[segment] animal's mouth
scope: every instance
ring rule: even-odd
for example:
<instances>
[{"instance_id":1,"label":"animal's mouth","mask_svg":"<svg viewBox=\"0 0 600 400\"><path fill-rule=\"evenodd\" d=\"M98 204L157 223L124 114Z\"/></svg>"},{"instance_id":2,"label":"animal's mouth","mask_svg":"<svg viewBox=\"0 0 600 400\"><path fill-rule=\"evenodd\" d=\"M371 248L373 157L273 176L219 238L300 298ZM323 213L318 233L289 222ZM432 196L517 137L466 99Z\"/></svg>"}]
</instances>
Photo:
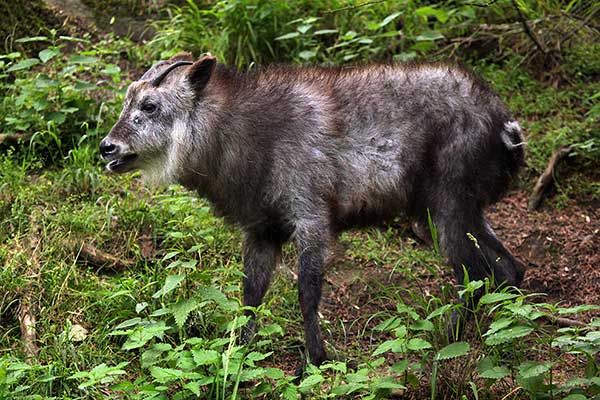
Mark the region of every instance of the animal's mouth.
<instances>
[{"instance_id":1,"label":"animal's mouth","mask_svg":"<svg viewBox=\"0 0 600 400\"><path fill-rule=\"evenodd\" d=\"M122 156L111 161L106 165L107 170L111 172L118 173L124 173L132 170L136 168L135 162L139 156L135 153L131 153Z\"/></svg>"}]
</instances>

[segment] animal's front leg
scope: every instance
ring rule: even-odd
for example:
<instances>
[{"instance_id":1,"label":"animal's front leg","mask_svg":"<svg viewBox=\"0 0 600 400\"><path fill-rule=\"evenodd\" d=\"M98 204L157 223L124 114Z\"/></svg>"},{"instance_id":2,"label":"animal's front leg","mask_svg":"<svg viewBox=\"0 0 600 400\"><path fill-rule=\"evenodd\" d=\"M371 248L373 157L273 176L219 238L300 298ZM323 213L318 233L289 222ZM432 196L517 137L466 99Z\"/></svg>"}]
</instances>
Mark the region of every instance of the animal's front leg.
<instances>
[{"instance_id":1,"label":"animal's front leg","mask_svg":"<svg viewBox=\"0 0 600 400\"><path fill-rule=\"evenodd\" d=\"M297 231L297 239L299 255L299 271L298 275L299 293L299 300L304 320L305 334L306 345L311 363L315 365L319 365L327 359L327 355L321 335L318 317L318 309L321 296L323 277L323 269L328 253L330 236L323 231L323 227L316 225L312 225L309 230Z\"/></svg>"},{"instance_id":2,"label":"animal's front leg","mask_svg":"<svg viewBox=\"0 0 600 400\"><path fill-rule=\"evenodd\" d=\"M257 307L261 304L267 290L281 250L281 243L261 233L255 232L247 232L245 238L243 247L244 267L245 275L243 281L243 304L246 306ZM247 343L253 338L256 327L254 313L248 311L246 315L250 315L252 319L244 326L242 333L242 342Z\"/></svg>"}]
</instances>

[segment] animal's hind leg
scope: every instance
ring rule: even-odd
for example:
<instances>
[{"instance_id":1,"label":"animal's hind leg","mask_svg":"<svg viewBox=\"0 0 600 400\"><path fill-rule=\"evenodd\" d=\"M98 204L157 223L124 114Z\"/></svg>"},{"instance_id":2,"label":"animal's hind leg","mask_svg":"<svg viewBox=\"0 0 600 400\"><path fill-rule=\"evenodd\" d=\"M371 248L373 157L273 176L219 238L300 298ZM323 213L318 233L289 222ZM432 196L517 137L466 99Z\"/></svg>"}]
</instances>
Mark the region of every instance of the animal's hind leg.
<instances>
[{"instance_id":1,"label":"animal's hind leg","mask_svg":"<svg viewBox=\"0 0 600 400\"><path fill-rule=\"evenodd\" d=\"M458 284L463 285L466 270L470 281L490 278L495 285L519 286L524 275L524 267L502 244L496 236L483 214L482 209L465 199L459 200L447 196L442 206L434 208L434 222L437 227L440 249L447 258L453 268ZM452 317L451 336L455 338L461 334L458 326L460 318L455 312ZM466 305L471 309L476 304L483 293L479 290Z\"/></svg>"},{"instance_id":2,"label":"animal's hind leg","mask_svg":"<svg viewBox=\"0 0 600 400\"><path fill-rule=\"evenodd\" d=\"M503 245L496 236L480 208L469 201L446 198L444 204L434 210L434 222L437 228L440 248L449 261L454 270L458 283L463 284L465 268L471 280L491 278L496 285L506 284L512 286L518 286L522 281L524 270L523 266Z\"/></svg>"}]
</instances>

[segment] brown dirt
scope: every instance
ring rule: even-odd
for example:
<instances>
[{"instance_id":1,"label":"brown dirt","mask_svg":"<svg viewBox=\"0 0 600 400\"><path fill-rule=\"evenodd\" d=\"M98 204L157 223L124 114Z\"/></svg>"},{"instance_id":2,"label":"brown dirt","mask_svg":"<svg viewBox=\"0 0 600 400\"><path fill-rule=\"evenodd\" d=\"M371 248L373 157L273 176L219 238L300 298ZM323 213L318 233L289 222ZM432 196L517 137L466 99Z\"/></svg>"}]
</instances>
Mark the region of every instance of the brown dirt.
<instances>
[{"instance_id":1,"label":"brown dirt","mask_svg":"<svg viewBox=\"0 0 600 400\"><path fill-rule=\"evenodd\" d=\"M523 286L524 290L531 293L546 293L546 302L559 302L565 306L573 306L583 304L600 304L600 213L597 202L582 203L572 200L562 209L553 208L546 206L537 211L529 212L527 208L527 193L523 190L515 192L489 210L489 215L493 226L508 248L528 266Z\"/></svg>"}]
</instances>

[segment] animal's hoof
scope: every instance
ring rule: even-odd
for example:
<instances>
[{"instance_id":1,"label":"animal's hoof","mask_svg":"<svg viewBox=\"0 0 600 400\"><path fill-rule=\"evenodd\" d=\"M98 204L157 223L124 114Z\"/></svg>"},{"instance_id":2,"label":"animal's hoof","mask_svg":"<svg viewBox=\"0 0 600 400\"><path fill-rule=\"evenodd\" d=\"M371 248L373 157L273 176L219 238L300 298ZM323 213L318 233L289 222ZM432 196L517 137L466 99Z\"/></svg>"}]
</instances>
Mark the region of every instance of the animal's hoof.
<instances>
[{"instance_id":1,"label":"animal's hoof","mask_svg":"<svg viewBox=\"0 0 600 400\"><path fill-rule=\"evenodd\" d=\"M246 325L242 327L242 331L239 340L240 344L246 345L252 342L253 339L255 335L256 329L256 323L252 320L250 320Z\"/></svg>"}]
</instances>

